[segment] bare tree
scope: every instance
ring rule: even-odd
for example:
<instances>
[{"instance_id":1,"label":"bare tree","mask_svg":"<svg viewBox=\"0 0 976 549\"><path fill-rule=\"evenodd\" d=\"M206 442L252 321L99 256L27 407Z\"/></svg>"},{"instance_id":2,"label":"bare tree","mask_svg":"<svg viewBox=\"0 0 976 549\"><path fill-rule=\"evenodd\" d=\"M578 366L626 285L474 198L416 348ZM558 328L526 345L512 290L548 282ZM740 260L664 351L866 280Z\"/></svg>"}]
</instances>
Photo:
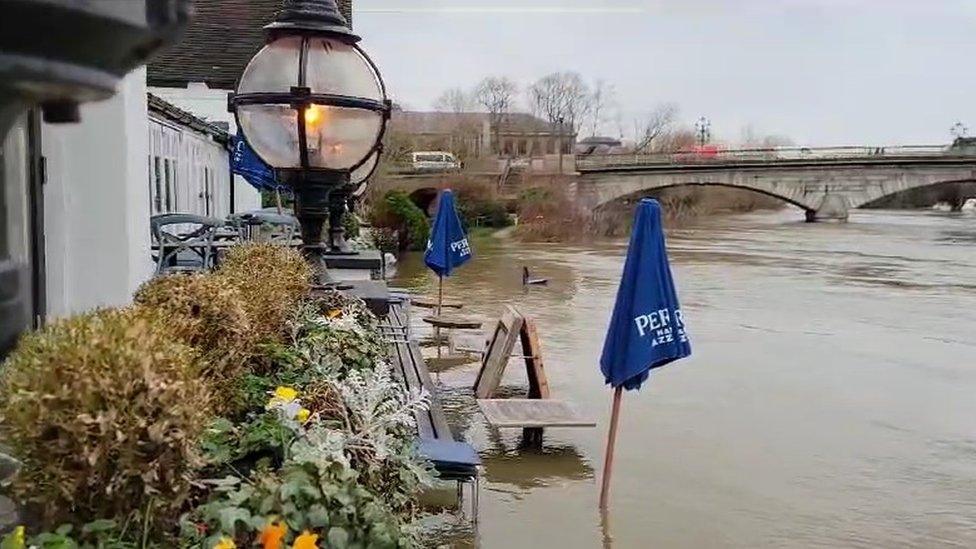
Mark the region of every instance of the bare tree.
<instances>
[{"instance_id":1,"label":"bare tree","mask_svg":"<svg viewBox=\"0 0 976 549\"><path fill-rule=\"evenodd\" d=\"M615 90L612 84L609 84L603 80L596 80L590 100L590 135L595 136L602 130L608 116L608 112L615 104Z\"/></svg>"},{"instance_id":2,"label":"bare tree","mask_svg":"<svg viewBox=\"0 0 976 549\"><path fill-rule=\"evenodd\" d=\"M656 108L644 118L636 120L634 124L635 134L635 152L647 152L654 149L655 141L671 131L678 114L678 107L673 103L664 103Z\"/></svg>"},{"instance_id":3,"label":"bare tree","mask_svg":"<svg viewBox=\"0 0 976 549\"><path fill-rule=\"evenodd\" d=\"M737 147L748 149L772 149L778 147L785 147L794 146L795 142L789 136L771 134L767 135L762 135L755 129L753 125L749 124L740 130L740 141Z\"/></svg>"},{"instance_id":4,"label":"bare tree","mask_svg":"<svg viewBox=\"0 0 976 549\"><path fill-rule=\"evenodd\" d=\"M471 111L475 109L476 103L472 94L467 92L460 88L450 88L440 95L438 99L434 102L434 107L436 111L455 113L457 114Z\"/></svg>"},{"instance_id":5,"label":"bare tree","mask_svg":"<svg viewBox=\"0 0 976 549\"><path fill-rule=\"evenodd\" d=\"M656 140L654 147L655 151L668 153L692 150L697 146L697 134L693 129L687 128L679 128L661 133Z\"/></svg>"},{"instance_id":6,"label":"bare tree","mask_svg":"<svg viewBox=\"0 0 976 549\"><path fill-rule=\"evenodd\" d=\"M475 89L475 100L489 113L489 119L495 134L494 145L497 151L499 147L501 125L505 117L511 110L514 105L519 86L507 77L497 77L493 76L486 78L479 83Z\"/></svg>"},{"instance_id":7,"label":"bare tree","mask_svg":"<svg viewBox=\"0 0 976 549\"><path fill-rule=\"evenodd\" d=\"M580 75L574 72L563 72L550 74L539 79L528 89L528 97L531 108L535 114L545 119L552 124L567 124L577 133L591 110L593 97L589 87Z\"/></svg>"}]
</instances>

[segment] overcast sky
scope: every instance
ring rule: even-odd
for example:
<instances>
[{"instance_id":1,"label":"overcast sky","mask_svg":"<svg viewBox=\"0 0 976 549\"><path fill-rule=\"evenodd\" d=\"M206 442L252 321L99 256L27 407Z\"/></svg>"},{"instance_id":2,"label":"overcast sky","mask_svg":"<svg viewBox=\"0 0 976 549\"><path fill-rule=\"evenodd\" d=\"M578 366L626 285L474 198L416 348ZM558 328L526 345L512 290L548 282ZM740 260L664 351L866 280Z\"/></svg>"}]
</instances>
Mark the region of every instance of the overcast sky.
<instances>
[{"instance_id":1,"label":"overcast sky","mask_svg":"<svg viewBox=\"0 0 976 549\"><path fill-rule=\"evenodd\" d=\"M715 138L734 143L748 124L758 133L787 135L799 144L820 145L862 144L930 144L950 141L949 127L961 120L976 133L976 0L354 0L356 30L364 37L364 46L377 61L396 101L414 109L429 109L440 92L454 86L469 88L486 75L506 75L524 85L551 71L573 70L592 81L602 79L615 85L624 133L632 133L634 116L663 102L678 103L683 121L690 124L703 114L711 119Z\"/></svg>"}]
</instances>

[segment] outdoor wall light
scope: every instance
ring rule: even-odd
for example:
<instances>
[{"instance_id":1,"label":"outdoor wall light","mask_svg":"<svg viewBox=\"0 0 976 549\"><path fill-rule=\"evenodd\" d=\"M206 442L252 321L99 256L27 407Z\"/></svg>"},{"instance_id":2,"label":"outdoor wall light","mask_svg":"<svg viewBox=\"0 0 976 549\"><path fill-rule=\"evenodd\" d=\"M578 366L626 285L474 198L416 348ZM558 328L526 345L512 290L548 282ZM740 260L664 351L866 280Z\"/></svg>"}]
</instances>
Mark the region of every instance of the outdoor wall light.
<instances>
[{"instance_id":1,"label":"outdoor wall light","mask_svg":"<svg viewBox=\"0 0 976 549\"><path fill-rule=\"evenodd\" d=\"M159 48L176 40L192 15L192 0L134 0L118 1L38 0L1 0L0 7L0 147L17 120L30 108L39 108L47 123L73 123L81 120L80 104L110 98L127 73L141 65ZM0 150L0 361L6 355L22 332L31 326L38 312L31 304L31 279L37 275L25 258L11 257L9 235L26 233L22 216L8 216L7 208L26 201L26 196L12 196L15 185L7 181L3 155Z\"/></svg>"},{"instance_id":2,"label":"outdoor wall light","mask_svg":"<svg viewBox=\"0 0 976 549\"><path fill-rule=\"evenodd\" d=\"M341 223L347 200L358 184L353 178L374 170L391 110L384 83L374 63L357 45L360 38L352 33L334 0L286 0L274 22L265 27L268 37L267 45L252 58L241 77L236 91L229 99L229 108L235 115L244 137L258 156L276 171L279 181L293 188L296 201L296 215L301 225L304 253L315 269L321 283L331 282L322 254L348 252ZM327 219L330 226L328 247L322 243L323 225Z\"/></svg>"}]
</instances>

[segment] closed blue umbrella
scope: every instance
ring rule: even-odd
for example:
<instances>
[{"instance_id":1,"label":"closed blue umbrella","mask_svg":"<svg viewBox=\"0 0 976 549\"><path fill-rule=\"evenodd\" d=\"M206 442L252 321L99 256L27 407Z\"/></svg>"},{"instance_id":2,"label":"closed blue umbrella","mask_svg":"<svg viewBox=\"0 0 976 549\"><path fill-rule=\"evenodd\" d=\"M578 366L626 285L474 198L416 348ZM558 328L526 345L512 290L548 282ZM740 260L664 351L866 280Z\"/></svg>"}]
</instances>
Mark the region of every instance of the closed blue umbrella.
<instances>
[{"instance_id":1,"label":"closed blue umbrella","mask_svg":"<svg viewBox=\"0 0 976 549\"><path fill-rule=\"evenodd\" d=\"M442 313L443 293L443 281L444 277L450 276L453 270L461 266L472 258L471 250L467 236L462 226L455 207L453 193L448 188L440 192L438 209L425 254L425 264L438 275L438 303L437 312L438 316ZM439 343L439 329L435 331ZM440 355L440 347L438 343L438 355Z\"/></svg>"},{"instance_id":2,"label":"closed blue umbrella","mask_svg":"<svg viewBox=\"0 0 976 549\"><path fill-rule=\"evenodd\" d=\"M242 176L251 185L260 191L265 190L276 191L280 188L273 169L262 160L257 155L242 136L239 134L231 137L230 143L232 147L231 164L231 172Z\"/></svg>"},{"instance_id":3,"label":"closed blue umbrella","mask_svg":"<svg viewBox=\"0 0 976 549\"><path fill-rule=\"evenodd\" d=\"M440 193L438 209L428 242L425 258L425 264L441 278L450 276L453 270L470 260L472 256L469 242L456 210L452 190L446 189Z\"/></svg>"},{"instance_id":4,"label":"closed blue umbrella","mask_svg":"<svg viewBox=\"0 0 976 549\"><path fill-rule=\"evenodd\" d=\"M606 508L622 390L638 390L649 377L650 371L690 355L691 349L669 264L662 224L660 203L651 199L643 199L638 205L623 273L601 358L601 369L607 384L614 388L614 400L600 502L601 508Z\"/></svg>"}]
</instances>

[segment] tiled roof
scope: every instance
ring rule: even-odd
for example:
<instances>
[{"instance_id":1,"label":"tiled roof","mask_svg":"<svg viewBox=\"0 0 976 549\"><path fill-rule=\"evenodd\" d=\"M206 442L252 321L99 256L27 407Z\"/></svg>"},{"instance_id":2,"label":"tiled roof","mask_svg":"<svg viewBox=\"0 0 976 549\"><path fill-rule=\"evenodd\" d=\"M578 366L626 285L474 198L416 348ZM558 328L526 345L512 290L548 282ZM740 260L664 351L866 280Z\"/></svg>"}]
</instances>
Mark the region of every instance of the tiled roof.
<instances>
[{"instance_id":1,"label":"tiled roof","mask_svg":"<svg viewBox=\"0 0 976 549\"><path fill-rule=\"evenodd\" d=\"M282 0L197 0L194 4L195 14L182 40L177 44L162 52L148 64L148 81L150 86L173 87L183 87L189 82L205 82L210 88L223 89L233 89L247 62L264 44L265 37L263 27L271 21L282 5ZM340 7L351 24L352 0L339 0Z\"/></svg>"},{"instance_id":2,"label":"tiled roof","mask_svg":"<svg viewBox=\"0 0 976 549\"><path fill-rule=\"evenodd\" d=\"M211 136L217 142L227 145L230 138L227 127L201 119L193 114L179 108L150 93L147 96L149 113L156 115L186 127Z\"/></svg>"}]
</instances>

